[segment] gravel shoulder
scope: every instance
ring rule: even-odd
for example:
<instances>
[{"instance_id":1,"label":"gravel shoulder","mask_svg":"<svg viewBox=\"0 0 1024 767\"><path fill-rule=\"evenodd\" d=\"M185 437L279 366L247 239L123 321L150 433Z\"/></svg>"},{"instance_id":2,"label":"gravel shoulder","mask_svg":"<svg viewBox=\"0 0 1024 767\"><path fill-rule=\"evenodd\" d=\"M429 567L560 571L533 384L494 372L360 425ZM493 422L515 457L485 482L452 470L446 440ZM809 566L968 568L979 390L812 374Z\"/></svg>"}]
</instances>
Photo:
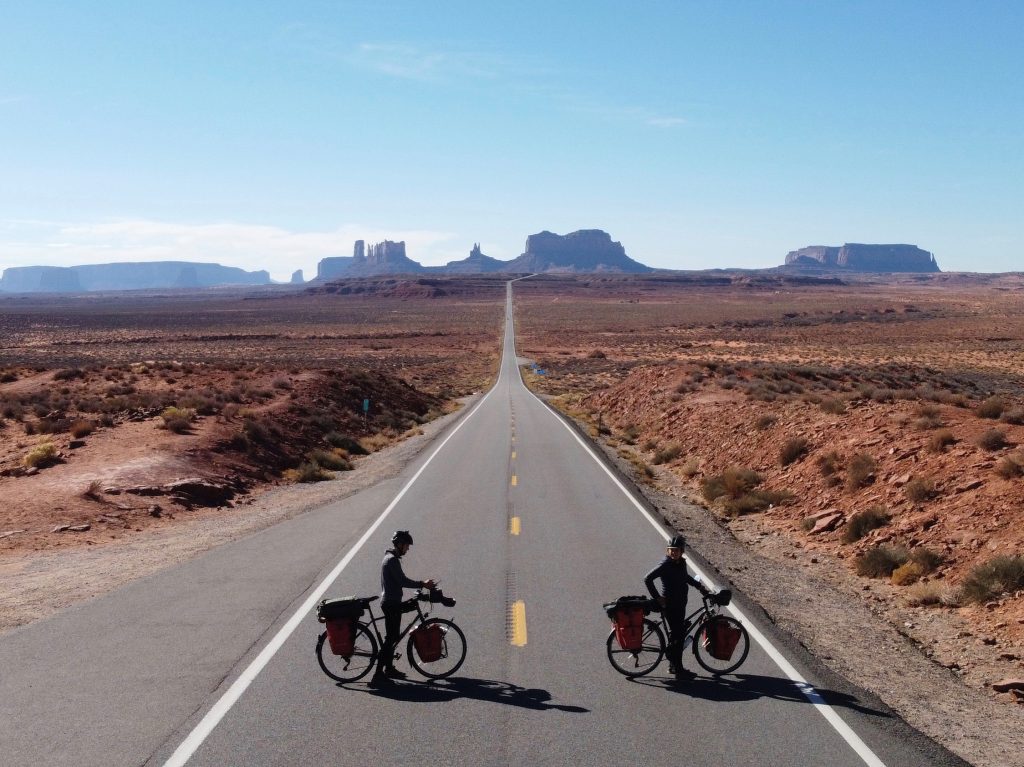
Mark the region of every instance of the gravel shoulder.
<instances>
[{"instance_id":1,"label":"gravel shoulder","mask_svg":"<svg viewBox=\"0 0 1024 767\"><path fill-rule=\"evenodd\" d=\"M838 564L816 552L814 563L790 538L760 523L756 517L742 517L727 526L708 510L689 501L686 491L667 470L656 474L657 486L639 481L632 466L613 449L599 443L606 460L624 474L669 524L686 534L689 546L705 561L717 564L719 581L730 585L761 607L767 619L809 651L825 668L879 699L916 730L976 767L1019 767L1024 765L1024 715L1021 706L997 702L984 692L965 685L954 673L930 659L900 627L901 612L886 606L883 599L865 598L864 583Z\"/></svg>"},{"instance_id":2,"label":"gravel shoulder","mask_svg":"<svg viewBox=\"0 0 1024 767\"><path fill-rule=\"evenodd\" d=\"M342 499L400 473L407 464L421 454L452 422L460 417L481 395L477 394L460 400L460 409L421 426L422 433L357 460L355 471L339 473L336 479L326 482L275 487L246 499L234 507L191 512L189 519L169 529L145 531L130 541L49 552L12 554L0 560L0 578L4 585L0 598L0 633L47 617L69 606L100 596L134 580L195 557L210 549L308 511Z\"/></svg>"}]
</instances>

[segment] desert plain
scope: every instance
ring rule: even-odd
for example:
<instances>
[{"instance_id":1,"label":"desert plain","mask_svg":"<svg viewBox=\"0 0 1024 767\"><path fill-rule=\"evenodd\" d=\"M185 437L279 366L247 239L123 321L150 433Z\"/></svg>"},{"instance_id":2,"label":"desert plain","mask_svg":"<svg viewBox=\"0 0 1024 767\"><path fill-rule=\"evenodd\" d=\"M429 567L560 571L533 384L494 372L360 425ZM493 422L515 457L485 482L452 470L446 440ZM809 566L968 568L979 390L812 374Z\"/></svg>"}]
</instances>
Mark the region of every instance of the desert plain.
<instances>
[{"instance_id":1,"label":"desert plain","mask_svg":"<svg viewBox=\"0 0 1024 767\"><path fill-rule=\"evenodd\" d=\"M522 368L530 386L600 443L646 491L690 504L754 555L831 586L904 637L952 682L1013 708L1022 696L999 684L1024 675L1024 276L947 275L846 277L700 272L692 275L542 275L515 283L517 352L535 362ZM244 517L272 492L274 505L289 503L281 489L320 480L325 487L371 471L373 457L409 440L492 381L497 363L506 277L349 279L313 288L46 297L8 296L0 306L0 572L36 572L31 596L38 611L5 600L0 629L46 614L38 573L85 550L116 554L132 544Z\"/></svg>"}]
</instances>

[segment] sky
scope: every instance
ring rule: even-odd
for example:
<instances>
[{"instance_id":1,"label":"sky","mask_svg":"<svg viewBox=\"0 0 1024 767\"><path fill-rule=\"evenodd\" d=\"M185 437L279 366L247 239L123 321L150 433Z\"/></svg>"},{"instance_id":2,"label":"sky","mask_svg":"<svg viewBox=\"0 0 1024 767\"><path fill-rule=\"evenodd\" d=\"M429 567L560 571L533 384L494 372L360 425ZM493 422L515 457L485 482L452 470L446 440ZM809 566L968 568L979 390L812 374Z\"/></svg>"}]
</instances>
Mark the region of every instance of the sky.
<instances>
[{"instance_id":1,"label":"sky","mask_svg":"<svg viewBox=\"0 0 1024 767\"><path fill-rule=\"evenodd\" d=\"M406 240L408 256L428 266L466 257L475 242L491 257L511 260L534 232L602 228L643 264L674 269L775 267L794 248L850 242L914 244L934 253L943 271L1024 270L1024 3L990 1L626 2L318 2L15 2L0 2L0 267L188 259L268 271L282 281L301 268L310 279L321 257L352 254L353 241Z\"/></svg>"}]
</instances>

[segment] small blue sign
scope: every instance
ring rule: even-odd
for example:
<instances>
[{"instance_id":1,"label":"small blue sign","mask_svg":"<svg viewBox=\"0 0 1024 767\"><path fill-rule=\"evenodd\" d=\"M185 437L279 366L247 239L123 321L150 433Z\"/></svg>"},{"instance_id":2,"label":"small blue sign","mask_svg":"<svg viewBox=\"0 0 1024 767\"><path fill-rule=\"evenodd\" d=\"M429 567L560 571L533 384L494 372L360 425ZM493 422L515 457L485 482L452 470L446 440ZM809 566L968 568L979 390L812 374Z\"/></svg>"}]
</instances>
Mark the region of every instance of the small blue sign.
<instances>
[{"instance_id":1,"label":"small blue sign","mask_svg":"<svg viewBox=\"0 0 1024 767\"><path fill-rule=\"evenodd\" d=\"M364 413L368 412L370 405L370 400L367 398L363 400L363 411Z\"/></svg>"},{"instance_id":2,"label":"small blue sign","mask_svg":"<svg viewBox=\"0 0 1024 767\"><path fill-rule=\"evenodd\" d=\"M536 371L537 375L546 375L546 371L547 370L538 368Z\"/></svg>"}]
</instances>

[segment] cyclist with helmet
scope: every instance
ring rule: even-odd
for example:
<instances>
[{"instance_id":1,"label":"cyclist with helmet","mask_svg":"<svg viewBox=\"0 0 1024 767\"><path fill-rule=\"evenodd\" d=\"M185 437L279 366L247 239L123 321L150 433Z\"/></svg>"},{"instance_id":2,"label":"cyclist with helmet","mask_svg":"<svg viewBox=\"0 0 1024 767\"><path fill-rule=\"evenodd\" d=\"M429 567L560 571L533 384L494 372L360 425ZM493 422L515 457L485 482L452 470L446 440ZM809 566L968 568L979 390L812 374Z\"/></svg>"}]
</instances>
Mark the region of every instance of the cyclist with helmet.
<instances>
[{"instance_id":1,"label":"cyclist with helmet","mask_svg":"<svg viewBox=\"0 0 1024 767\"><path fill-rule=\"evenodd\" d=\"M652 597L660 603L671 637L666 653L669 663L669 670L678 679L691 679L696 676L693 672L683 669L681 660L684 640L688 629L686 614L688 587L692 585L700 590L702 594L707 595L708 591L699 581L688 573L683 553L686 543L684 536L677 534L671 538L667 545L666 557L645 576L645 584ZM656 588L655 581L661 579L661 592Z\"/></svg>"},{"instance_id":2,"label":"cyclist with helmet","mask_svg":"<svg viewBox=\"0 0 1024 767\"><path fill-rule=\"evenodd\" d=\"M408 588L435 588L436 582L431 579L419 581L408 578L404 573L400 558L405 555L414 542L409 531L399 530L393 534L391 541L393 548L387 550L381 566L381 606L385 623L385 639L380 653L378 666L370 682L371 686L379 686L390 683L391 679L401 679L407 677L404 673L394 668L394 652L400 637L401 613L415 608L403 605L403 589Z\"/></svg>"}]
</instances>

